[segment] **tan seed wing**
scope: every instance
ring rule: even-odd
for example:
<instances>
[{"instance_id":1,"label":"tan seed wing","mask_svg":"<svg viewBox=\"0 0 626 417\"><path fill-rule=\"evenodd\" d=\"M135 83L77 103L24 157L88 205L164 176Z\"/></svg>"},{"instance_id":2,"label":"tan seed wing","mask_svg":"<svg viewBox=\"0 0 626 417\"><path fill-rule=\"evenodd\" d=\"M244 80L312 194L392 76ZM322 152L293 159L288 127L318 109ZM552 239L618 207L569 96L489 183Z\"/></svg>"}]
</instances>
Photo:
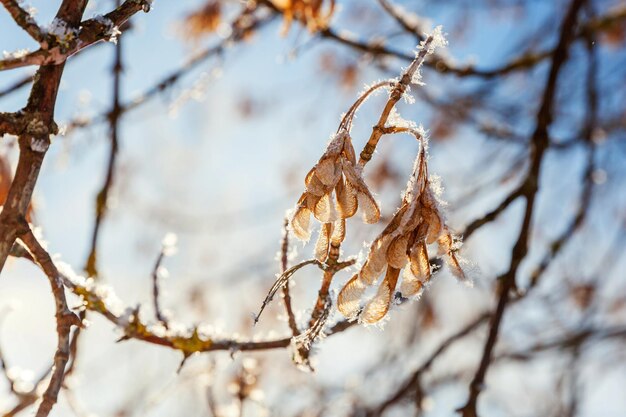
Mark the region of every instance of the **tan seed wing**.
<instances>
[{"instance_id":1,"label":"tan seed wing","mask_svg":"<svg viewBox=\"0 0 626 417\"><path fill-rule=\"evenodd\" d=\"M410 297L415 295L419 293L423 287L422 282L412 273L411 268L405 268L403 272L403 277L400 288L401 292L404 297Z\"/></svg>"},{"instance_id":2,"label":"tan seed wing","mask_svg":"<svg viewBox=\"0 0 626 417\"><path fill-rule=\"evenodd\" d=\"M313 213L318 220L323 223L328 223L333 222L336 218L336 214L329 194L324 194L319 200L315 206Z\"/></svg>"},{"instance_id":3,"label":"tan seed wing","mask_svg":"<svg viewBox=\"0 0 626 417\"><path fill-rule=\"evenodd\" d=\"M337 210L341 218L349 218L353 216L356 212L358 208L358 201L356 195L356 190L347 182L342 179L336 184L335 191L337 198Z\"/></svg>"},{"instance_id":4,"label":"tan seed wing","mask_svg":"<svg viewBox=\"0 0 626 417\"><path fill-rule=\"evenodd\" d=\"M331 243L336 246L341 244L345 238L346 228L345 219L338 219L333 225L333 229L331 239Z\"/></svg>"},{"instance_id":5,"label":"tan seed wing","mask_svg":"<svg viewBox=\"0 0 626 417\"><path fill-rule=\"evenodd\" d=\"M393 292L397 282L400 270L395 268L389 267L385 277L373 299L367 304L361 316L362 320L367 323L375 323L381 320L387 313L389 309Z\"/></svg>"},{"instance_id":6,"label":"tan seed wing","mask_svg":"<svg viewBox=\"0 0 626 417\"><path fill-rule=\"evenodd\" d=\"M297 209L291 221L291 227L294 234L298 239L307 241L310 237L310 211L308 208L300 206Z\"/></svg>"},{"instance_id":7,"label":"tan seed wing","mask_svg":"<svg viewBox=\"0 0 626 417\"><path fill-rule=\"evenodd\" d=\"M387 261L389 265L395 268L400 269L404 267L407 262L408 255L407 254L407 247L410 235L406 233L406 235L399 236L392 240L387 251L386 256Z\"/></svg>"},{"instance_id":8,"label":"tan seed wing","mask_svg":"<svg viewBox=\"0 0 626 417\"><path fill-rule=\"evenodd\" d=\"M329 246L330 242L330 236L332 232L333 224L331 223L325 223L321 225L321 226L318 238L316 242L314 253L315 254L315 258L321 262L325 262L328 255Z\"/></svg>"},{"instance_id":9,"label":"tan seed wing","mask_svg":"<svg viewBox=\"0 0 626 417\"><path fill-rule=\"evenodd\" d=\"M359 313L360 301L362 296L367 286L360 278L358 274L355 274L341 290L337 299L337 308L346 318L353 318Z\"/></svg>"},{"instance_id":10,"label":"tan seed wing","mask_svg":"<svg viewBox=\"0 0 626 417\"><path fill-rule=\"evenodd\" d=\"M424 283L429 281L431 274L430 267L426 245L424 241L417 241L411 250L410 255L410 268L411 272L416 278Z\"/></svg>"}]
</instances>

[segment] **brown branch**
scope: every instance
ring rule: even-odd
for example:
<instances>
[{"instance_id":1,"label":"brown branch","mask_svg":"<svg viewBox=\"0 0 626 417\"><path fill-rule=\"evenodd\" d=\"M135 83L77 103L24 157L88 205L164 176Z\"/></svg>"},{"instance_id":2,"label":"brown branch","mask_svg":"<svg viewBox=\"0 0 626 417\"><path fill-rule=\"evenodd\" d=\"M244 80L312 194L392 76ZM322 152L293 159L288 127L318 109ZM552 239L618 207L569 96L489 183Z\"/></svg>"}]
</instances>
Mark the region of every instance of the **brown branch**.
<instances>
[{"instance_id":1,"label":"brown branch","mask_svg":"<svg viewBox=\"0 0 626 417\"><path fill-rule=\"evenodd\" d=\"M27 105L21 113L26 121L26 127L20 134L18 139L20 150L19 158L15 176L11 185L3 210L0 214L0 271L2 270L15 240L25 230L18 230L25 217L45 154L50 144L50 135L58 133L53 118L58 90L64 67L64 63L57 65L45 65L40 67L36 76ZM55 18L64 21L70 29L76 30L79 26L87 1L83 0L74 1L64 0ZM110 20L120 24L137 11L143 9L146 4L142 1L127 1L119 8L107 15ZM90 36L87 29L83 29L85 34ZM92 19L96 26L101 24Z\"/></svg>"},{"instance_id":2,"label":"brown branch","mask_svg":"<svg viewBox=\"0 0 626 417\"><path fill-rule=\"evenodd\" d=\"M548 341L537 343L530 347L524 350L504 353L494 358L496 361L504 360L525 361L540 353L548 352L554 350L572 350L583 349L585 345L594 341L618 339L626 339L626 326L620 326L598 327L585 328Z\"/></svg>"},{"instance_id":3,"label":"brown branch","mask_svg":"<svg viewBox=\"0 0 626 417\"><path fill-rule=\"evenodd\" d=\"M77 31L77 36L67 35L67 39L57 39L53 34L48 37L49 45L34 52L18 57L0 60L0 71L32 65L40 66L64 63L70 57L80 51L98 42L111 39L114 35L114 29L120 27L133 15L141 10L148 11L151 3L147 0L126 0L121 6L101 17L86 20L82 22L74 22L72 23L58 15L57 18L66 22L69 28Z\"/></svg>"},{"instance_id":4,"label":"brown branch","mask_svg":"<svg viewBox=\"0 0 626 417\"><path fill-rule=\"evenodd\" d=\"M474 232L484 225L493 221L516 200L524 195L524 189L525 183L511 192L496 208L477 219L476 219L466 227L463 237L465 239L469 238Z\"/></svg>"},{"instance_id":5,"label":"brown branch","mask_svg":"<svg viewBox=\"0 0 626 417\"><path fill-rule=\"evenodd\" d=\"M424 32L423 28L418 27L410 22L403 16L402 11L397 5L393 4L387 0L378 0L378 2L388 15L392 17L405 31L412 35L416 37L418 41L422 41L423 39L422 33Z\"/></svg>"},{"instance_id":6,"label":"brown branch","mask_svg":"<svg viewBox=\"0 0 626 417\"><path fill-rule=\"evenodd\" d=\"M121 81L123 68L122 59L122 40L120 36L115 47L114 63L112 68L113 76L113 89L111 110L108 114L109 126L110 150L108 158L106 174L104 183L97 195L95 204L96 214L91 241L91 245L86 264L84 269L88 276L97 277L98 273L97 266L97 246L100 228L103 220L106 214L110 191L113 184L119 147L119 128L122 111L120 96L121 94ZM116 5L119 7L119 0Z\"/></svg>"},{"instance_id":7,"label":"brown branch","mask_svg":"<svg viewBox=\"0 0 626 417\"><path fill-rule=\"evenodd\" d=\"M417 55L413 60L410 66L405 70L400 79L395 85L389 94L389 98L376 124L373 128L370 136L359 157L359 165L363 167L371 160L379 140L384 133L384 129L390 114L397 103L405 93L409 85L412 81L414 75L420 68L424 62L428 54L432 53L431 46L433 42L433 36L428 36L423 43Z\"/></svg>"},{"instance_id":8,"label":"brown branch","mask_svg":"<svg viewBox=\"0 0 626 417\"><path fill-rule=\"evenodd\" d=\"M152 276L152 282L153 286L152 290L153 300L153 305L155 313L156 319L168 330L169 326L167 318L162 312L159 299L160 297L159 284L158 286L159 273L161 266L162 262L165 258L167 249L164 244L158 256L153 269Z\"/></svg>"},{"instance_id":9,"label":"brown branch","mask_svg":"<svg viewBox=\"0 0 626 417\"><path fill-rule=\"evenodd\" d=\"M583 137L587 148L587 158L585 171L583 175L583 187L577 212L568 227L550 244L548 252L534 271L530 274L530 288L536 286L540 278L547 269L552 259L558 256L562 250L583 224L587 216L591 203L594 184L593 175L596 168L595 160L596 150L596 145L593 140L594 130L597 126L598 112L598 99L597 86L598 62L593 33L588 33L587 38L587 48L589 64L587 69L586 92L587 107L586 111L587 119L585 125Z\"/></svg>"},{"instance_id":10,"label":"brown branch","mask_svg":"<svg viewBox=\"0 0 626 417\"><path fill-rule=\"evenodd\" d=\"M25 10L24 10L16 0L0 0L3 5L11 15L14 21L35 40L40 44L44 44L47 39L46 33L42 30L31 15Z\"/></svg>"},{"instance_id":11,"label":"brown branch","mask_svg":"<svg viewBox=\"0 0 626 417\"><path fill-rule=\"evenodd\" d=\"M435 69L439 72L453 74L460 77L474 76L484 78L492 78L497 76L506 75L522 70L530 69L555 54L554 48L542 51L527 51L500 66L488 69L477 68L473 65L456 66L438 56L426 62L425 66ZM340 31L329 27L321 30L318 34L324 38L330 39L353 49L376 56L390 56L407 61L412 61L413 57L404 53L385 47L383 44L374 42L368 43L342 35ZM608 30L616 23L626 19L626 7L621 6L603 16L591 19L581 26L575 36L581 37L590 32L596 33ZM269 1L263 0L263 5Z\"/></svg>"},{"instance_id":12,"label":"brown branch","mask_svg":"<svg viewBox=\"0 0 626 417\"><path fill-rule=\"evenodd\" d=\"M259 28L273 20L274 16L266 17L257 17L252 14L253 10L246 8L234 21L231 26L233 29L230 36L222 40L216 45L207 48L197 54L191 59L147 89L141 94L125 103L120 105L120 117L148 102L156 96L168 90L178 82L186 75L198 67L210 58L222 54L228 46L235 42L241 41L254 30ZM87 119L80 117L70 120L66 125L66 135L71 133L75 129L85 128L95 123L100 123L109 121L111 117L111 112L107 111L95 116L91 119Z\"/></svg>"},{"instance_id":13,"label":"brown branch","mask_svg":"<svg viewBox=\"0 0 626 417\"><path fill-rule=\"evenodd\" d=\"M412 374L409 378L405 380L395 392L386 400L374 409L367 412L367 416L381 416L389 407L398 402L413 392L422 392L421 385L421 376L430 369L435 361L453 345L454 343L468 335L480 327L483 323L487 321L491 315L487 312L480 315L462 328L442 341L437 348L431 354Z\"/></svg>"},{"instance_id":14,"label":"brown branch","mask_svg":"<svg viewBox=\"0 0 626 417\"><path fill-rule=\"evenodd\" d=\"M288 319L288 323L294 337L300 334L292 307L289 283L288 283L282 287L282 295ZM286 218L283 225L283 236L281 244L281 255L280 262L281 268L280 270L283 275L288 268L289 237L289 219Z\"/></svg>"},{"instance_id":15,"label":"brown branch","mask_svg":"<svg viewBox=\"0 0 626 417\"><path fill-rule=\"evenodd\" d=\"M553 118L553 107L559 74L567 58L569 46L574 37L576 24L579 12L585 0L573 0L562 23L558 43L555 49L537 117L537 123L531 141L533 145L530 168L523 187L523 196L526 200L526 207L522 224L518 238L512 250L511 259L508 271L499 277L499 298L485 345L479 366L470 385L467 403L458 410L464 417L477 417L477 401L483 386L485 377L491 361L492 352L496 344L502 319L509 300L511 290L516 287L516 277L518 268L528 251L528 244L530 237L531 222L535 201L539 186L539 176L544 155L549 143L548 130Z\"/></svg>"},{"instance_id":16,"label":"brown branch","mask_svg":"<svg viewBox=\"0 0 626 417\"><path fill-rule=\"evenodd\" d=\"M47 417L57 400L58 394L61 388L65 374L65 367L69 359L70 353L70 330L73 325L80 326L80 320L74 313L69 310L65 296L65 288L60 278L59 272L46 251L37 240L30 230L19 238L28 249L37 263L47 276L49 280L55 301L58 341L57 350L54 356L54 366L49 384L43 395L43 399L37 411L36 417Z\"/></svg>"},{"instance_id":17,"label":"brown branch","mask_svg":"<svg viewBox=\"0 0 626 417\"><path fill-rule=\"evenodd\" d=\"M313 264L317 266L321 269L325 269L322 263L316 259L311 259L299 263L286 270L279 275L270 289L266 297L263 302L259 312L255 317L254 322L256 324L266 307L273 299L278 290L289 284L289 279L300 269L308 265Z\"/></svg>"}]
</instances>

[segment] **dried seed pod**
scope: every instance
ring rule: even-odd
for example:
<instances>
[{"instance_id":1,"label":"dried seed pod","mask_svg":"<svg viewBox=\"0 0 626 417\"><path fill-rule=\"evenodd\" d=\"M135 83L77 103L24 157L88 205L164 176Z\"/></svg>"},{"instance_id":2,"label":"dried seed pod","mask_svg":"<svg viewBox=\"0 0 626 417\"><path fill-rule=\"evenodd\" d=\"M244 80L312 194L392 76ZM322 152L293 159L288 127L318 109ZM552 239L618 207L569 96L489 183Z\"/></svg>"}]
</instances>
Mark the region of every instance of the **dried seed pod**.
<instances>
[{"instance_id":1,"label":"dried seed pod","mask_svg":"<svg viewBox=\"0 0 626 417\"><path fill-rule=\"evenodd\" d=\"M375 323L382 319L387 313L389 309L393 292L396 286L400 270L392 267L388 267L387 272L384 279L380 285L376 294L365 307L361 316L361 320L366 323Z\"/></svg>"},{"instance_id":2,"label":"dried seed pod","mask_svg":"<svg viewBox=\"0 0 626 417\"><path fill-rule=\"evenodd\" d=\"M398 280L400 270L405 268L400 289L403 295L407 297L419 294L431 277L428 249L428 244L438 242L440 254L445 255L452 273L459 279L465 278L455 253L453 238L445 224L428 178L425 148L422 146L414 165L413 173L404 192L402 204L387 226L371 245L367 258L360 271L344 287L340 292L338 300L339 311L350 317L358 313L360 305L360 300L366 288L375 283L386 267L387 272L375 297L365 306L360 318L367 323L373 323L383 318L387 313L394 290ZM350 172L345 178L350 181Z\"/></svg>"},{"instance_id":3,"label":"dried seed pod","mask_svg":"<svg viewBox=\"0 0 626 417\"><path fill-rule=\"evenodd\" d=\"M291 228L297 238L301 240L308 240L310 237L310 231L309 227L310 221L310 216L311 212L308 208L300 206L296 211L294 215L291 220Z\"/></svg>"},{"instance_id":4,"label":"dried seed pod","mask_svg":"<svg viewBox=\"0 0 626 417\"><path fill-rule=\"evenodd\" d=\"M375 223L380 217L380 209L356 167L356 159L350 136L346 130L340 130L330 141L324 153L317 163L308 173L305 178L305 190L298 201L294 215L291 220L291 227L296 237L303 240L308 240L310 236L309 214L313 214L316 219L324 224L354 216L359 208L362 208L364 220L368 223ZM341 240L336 242L338 246L345 235L345 230L340 234Z\"/></svg>"},{"instance_id":5,"label":"dried seed pod","mask_svg":"<svg viewBox=\"0 0 626 417\"><path fill-rule=\"evenodd\" d=\"M363 294L368 285L361 280L359 274L355 274L342 289L338 295L337 304L338 310L346 317L351 318L355 318L359 311L360 307L360 301Z\"/></svg>"},{"instance_id":6,"label":"dried seed pod","mask_svg":"<svg viewBox=\"0 0 626 417\"><path fill-rule=\"evenodd\" d=\"M318 239L316 243L314 252L315 254L315 258L321 262L326 261L329 249L331 235L333 227L333 223L324 223L320 229L319 235Z\"/></svg>"}]
</instances>

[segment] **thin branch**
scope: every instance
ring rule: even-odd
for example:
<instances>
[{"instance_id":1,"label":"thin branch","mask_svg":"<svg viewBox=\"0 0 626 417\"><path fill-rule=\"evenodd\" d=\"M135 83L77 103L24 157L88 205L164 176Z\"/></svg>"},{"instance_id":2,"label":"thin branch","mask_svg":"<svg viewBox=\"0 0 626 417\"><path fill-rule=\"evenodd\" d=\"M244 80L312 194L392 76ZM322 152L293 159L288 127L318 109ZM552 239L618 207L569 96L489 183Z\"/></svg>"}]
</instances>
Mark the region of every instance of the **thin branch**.
<instances>
[{"instance_id":1,"label":"thin branch","mask_svg":"<svg viewBox=\"0 0 626 417\"><path fill-rule=\"evenodd\" d=\"M484 225L493 221L515 201L524 195L525 182L523 184L512 191L496 208L470 223L466 228L462 238L467 239L477 230Z\"/></svg>"},{"instance_id":2,"label":"thin branch","mask_svg":"<svg viewBox=\"0 0 626 417\"><path fill-rule=\"evenodd\" d=\"M16 238L26 230L19 229L24 222L26 214L45 154L50 144L50 135L58 132L53 119L56 100L64 65L59 65L44 65L39 68L27 105L21 113L26 119L25 128L18 138L20 150L18 165L3 210L0 214L0 271L2 270ZM81 24L82 15L87 4L87 0L64 0L55 18L64 21L70 30L76 30ZM106 15L108 19L117 24L121 24L134 13L147 7L143 1L126 1L121 7ZM103 24L93 19L82 23L84 27L81 33L85 34L87 40L91 39L90 27L98 27ZM0 122L0 134L4 133L4 127Z\"/></svg>"},{"instance_id":3,"label":"thin branch","mask_svg":"<svg viewBox=\"0 0 626 417\"><path fill-rule=\"evenodd\" d=\"M110 191L113 185L114 178L119 147L120 123L120 119L122 114L121 99L121 82L123 69L122 56L122 37L120 36L116 44L115 50L114 63L112 68L113 78L113 89L111 111L108 113L109 127L110 149L108 157L107 168L105 176L105 181L97 195L95 204L96 214L91 241L91 246L85 267L85 272L90 276L95 277L98 275L97 264L97 247L100 227L106 214ZM117 4L119 8L119 0Z\"/></svg>"},{"instance_id":4,"label":"thin branch","mask_svg":"<svg viewBox=\"0 0 626 417\"><path fill-rule=\"evenodd\" d=\"M223 39L216 45L207 48L195 55L188 61L167 75L136 97L120 105L120 116L138 108L149 101L156 96L168 90L178 82L186 75L214 56L218 56L224 52L226 48L234 42L241 41L254 30L259 28L273 20L274 16L264 17L257 17L252 14L254 9L245 8L231 25L232 29L231 35ZM67 122L66 127L66 135L70 134L74 129L84 128L93 124L110 121L111 115L110 110L87 120L83 117L78 117Z\"/></svg>"},{"instance_id":5,"label":"thin branch","mask_svg":"<svg viewBox=\"0 0 626 417\"><path fill-rule=\"evenodd\" d=\"M55 301L58 341L57 350L54 356L54 365L49 384L43 395L43 399L36 413L36 417L47 417L57 400L58 394L62 386L65 374L65 367L69 359L70 353L70 337L71 325L80 326L80 320L74 313L69 310L65 296L65 288L62 282L58 271L47 252L40 244L30 229L26 234L22 235L20 239L28 249L37 263L47 276L49 280Z\"/></svg>"},{"instance_id":6,"label":"thin branch","mask_svg":"<svg viewBox=\"0 0 626 417\"><path fill-rule=\"evenodd\" d=\"M540 278L547 269L552 259L558 256L567 243L582 226L588 214L592 199L594 184L593 175L596 169L595 158L597 147L593 139L594 130L597 126L599 100L597 90L598 62L593 33L587 35L587 50L589 63L587 71L586 92L587 107L586 111L587 119L585 124L584 141L587 151L587 158L585 171L583 175L583 187L577 212L568 227L550 244L548 252L534 271L530 274L530 288L536 286Z\"/></svg>"},{"instance_id":7,"label":"thin branch","mask_svg":"<svg viewBox=\"0 0 626 417\"><path fill-rule=\"evenodd\" d=\"M44 44L47 40L47 36L45 32L41 30L41 29L32 16L28 11L24 10L16 0L0 0L3 5L11 15L14 21L35 40L40 44Z\"/></svg>"},{"instance_id":8,"label":"thin branch","mask_svg":"<svg viewBox=\"0 0 626 417\"><path fill-rule=\"evenodd\" d=\"M263 302L259 312L255 317L254 321L255 325L259 320L261 315L266 307L273 299L278 290L289 284L288 283L290 278L300 269L308 265L314 264L323 269L323 265L316 259L311 259L299 263L286 270L279 275L270 289L266 297Z\"/></svg>"},{"instance_id":9,"label":"thin branch","mask_svg":"<svg viewBox=\"0 0 626 417\"><path fill-rule=\"evenodd\" d=\"M542 51L527 51L500 66L487 69L477 68L473 65L456 66L439 56L426 62L425 66L435 69L439 72L453 74L460 77L475 76L473 77L490 78L510 74L518 71L532 68L550 57L555 53L554 48ZM375 42L364 42L344 35L338 30L329 27L321 30L319 34L322 38L327 38L356 50L376 56L392 56L407 61L412 61L414 57L386 47L382 44ZM608 30L616 23L626 19L626 7L621 6L602 16L588 21L580 27L576 34L577 37L582 37L589 32L597 33ZM263 4L268 4L269 0L262 0Z\"/></svg>"},{"instance_id":10,"label":"thin branch","mask_svg":"<svg viewBox=\"0 0 626 417\"><path fill-rule=\"evenodd\" d=\"M72 28L79 28L76 36L67 35L69 39L57 40L51 35L48 40L50 45L23 56L0 60L0 71L33 65L41 66L64 63L68 58L80 51L98 42L111 39L116 34L114 29L120 27L133 15L141 10L148 11L151 3L147 0L126 0L121 6L101 17L86 20L78 24L71 25Z\"/></svg>"},{"instance_id":11,"label":"thin branch","mask_svg":"<svg viewBox=\"0 0 626 417\"><path fill-rule=\"evenodd\" d=\"M559 74L567 58L569 46L574 38L576 24L579 12L585 0L573 0L562 23L558 43L554 52L540 107L536 117L537 123L531 141L533 145L530 168L523 189L523 195L526 200L526 207L522 224L517 241L512 250L511 259L508 271L499 277L499 300L492 321L479 366L470 385L467 403L458 410L464 417L477 417L477 401L483 386L485 377L491 362L492 352L496 344L502 319L510 297L510 291L516 287L516 277L519 266L527 254L530 232L535 200L539 186L539 176L544 155L549 143L548 129L553 119L553 108Z\"/></svg>"},{"instance_id":12,"label":"thin branch","mask_svg":"<svg viewBox=\"0 0 626 417\"><path fill-rule=\"evenodd\" d=\"M288 323L294 337L300 334L292 307L289 283L288 283L282 287L282 295L288 319ZM280 260L281 270L281 274L284 274L288 268L289 237L289 219L286 218L283 225L283 236L281 244L281 256Z\"/></svg>"},{"instance_id":13,"label":"thin branch","mask_svg":"<svg viewBox=\"0 0 626 417\"><path fill-rule=\"evenodd\" d=\"M387 0L378 0L378 2L388 15L392 17L405 31L412 35L416 37L418 41L423 41L423 36L421 35L424 31L414 23L407 20L403 14L403 10L399 9L399 6L393 4Z\"/></svg>"},{"instance_id":14,"label":"thin branch","mask_svg":"<svg viewBox=\"0 0 626 417\"><path fill-rule=\"evenodd\" d=\"M384 129L390 114L397 103L405 93L414 76L423 64L427 55L433 52L431 45L434 39L432 35L429 35L420 46L421 48L409 67L404 72L399 80L389 94L389 98L375 126L373 127L371 135L359 156L359 165L363 168L372 157L380 138L384 133Z\"/></svg>"},{"instance_id":15,"label":"thin branch","mask_svg":"<svg viewBox=\"0 0 626 417\"><path fill-rule=\"evenodd\" d=\"M152 282L153 286L152 290L153 300L153 305L155 312L156 319L167 329L169 328L167 317L163 314L161 309L159 300L160 296L158 281L162 262L166 255L167 248L163 246L158 256L153 269L152 276Z\"/></svg>"},{"instance_id":16,"label":"thin branch","mask_svg":"<svg viewBox=\"0 0 626 417\"><path fill-rule=\"evenodd\" d=\"M491 314L487 312L480 315L459 330L442 341L437 348L431 354L412 374L409 378L405 380L395 392L386 400L373 410L367 413L368 416L380 416L392 405L400 401L408 395L416 391L421 392L421 376L430 369L435 361L455 343L476 330L484 323L488 320Z\"/></svg>"}]
</instances>

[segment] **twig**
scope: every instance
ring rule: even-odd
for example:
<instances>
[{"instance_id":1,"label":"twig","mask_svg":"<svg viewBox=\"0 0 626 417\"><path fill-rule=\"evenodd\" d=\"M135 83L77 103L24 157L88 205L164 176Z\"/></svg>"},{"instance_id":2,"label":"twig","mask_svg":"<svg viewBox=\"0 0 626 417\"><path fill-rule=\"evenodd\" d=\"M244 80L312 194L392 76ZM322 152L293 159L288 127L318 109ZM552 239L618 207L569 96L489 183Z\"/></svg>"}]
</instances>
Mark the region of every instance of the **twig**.
<instances>
[{"instance_id":1,"label":"twig","mask_svg":"<svg viewBox=\"0 0 626 417\"><path fill-rule=\"evenodd\" d=\"M85 272L90 276L97 277L98 273L97 266L97 250L98 238L101 224L106 214L109 195L114 179L119 146L119 132L120 118L122 114L122 110L120 98L121 92L121 81L123 69L122 56L122 37L120 36L116 43L115 50L114 63L112 68L113 78L113 89L111 110L108 114L109 126L110 148L107 165L107 169L104 183L101 188L96 197L96 215L92 235L91 246L85 267ZM116 0L116 6L119 7L119 0Z\"/></svg>"},{"instance_id":2,"label":"twig","mask_svg":"<svg viewBox=\"0 0 626 417\"><path fill-rule=\"evenodd\" d=\"M159 81L139 95L125 103L120 104L120 117L148 102L153 98L169 89L183 78L183 77L213 56L218 56L223 53L226 48L234 42L240 41L252 31L259 28L273 20L274 16L266 17L257 17L252 14L253 9L245 8L231 25L233 29L230 36L222 40L216 45L207 48L197 54L191 59L172 72L165 76ZM93 124L109 121L111 117L110 110L97 115L91 119L87 120L81 117L70 120L66 125L66 135L70 134L74 129L84 128Z\"/></svg>"},{"instance_id":3,"label":"twig","mask_svg":"<svg viewBox=\"0 0 626 417\"><path fill-rule=\"evenodd\" d=\"M164 245L161 250L158 256L153 269L152 276L153 292L152 290L153 298L153 305L155 312L156 319L167 329L169 328L168 321L166 317L162 312L160 305L159 298L160 294L158 282L159 276L159 271L160 271L162 262L166 255L166 249Z\"/></svg>"},{"instance_id":4,"label":"twig","mask_svg":"<svg viewBox=\"0 0 626 417\"><path fill-rule=\"evenodd\" d=\"M43 32L30 13L23 9L16 0L0 0L3 5L11 15L14 21L35 40L40 44L44 44L47 39L45 32Z\"/></svg>"},{"instance_id":5,"label":"twig","mask_svg":"<svg viewBox=\"0 0 626 417\"><path fill-rule=\"evenodd\" d=\"M423 29L414 24L410 22L404 17L402 13L403 11L398 9L397 5L393 4L387 0L378 0L378 2L381 6L387 13L390 16L407 32L412 35L416 37L418 41L422 41L424 37L420 34L424 32Z\"/></svg>"},{"instance_id":6,"label":"twig","mask_svg":"<svg viewBox=\"0 0 626 417\"><path fill-rule=\"evenodd\" d=\"M415 74L423 64L427 55L432 52L432 44L434 39L431 34L423 42L417 55L408 68L404 72L399 80L389 94L389 98L375 126L373 127L371 135L359 156L359 165L363 167L367 164L372 157L379 140L383 134L386 123L392 110L405 93Z\"/></svg>"},{"instance_id":7,"label":"twig","mask_svg":"<svg viewBox=\"0 0 626 417\"><path fill-rule=\"evenodd\" d=\"M314 264L321 268L323 268L322 264L316 259L312 259L301 262L286 270L278 276L263 302L259 312L255 317L254 321L255 325L259 320L261 315L266 307L272 300L278 290L288 285L289 280L294 273L305 266L309 265Z\"/></svg>"},{"instance_id":8,"label":"twig","mask_svg":"<svg viewBox=\"0 0 626 417\"><path fill-rule=\"evenodd\" d=\"M294 337L300 334L292 307L289 283L288 283L282 287L282 292L283 300L288 319L288 323ZM281 274L284 274L288 267L289 237L289 219L285 218L283 226L283 236L281 246L281 257L280 261L281 267Z\"/></svg>"},{"instance_id":9,"label":"twig","mask_svg":"<svg viewBox=\"0 0 626 417\"><path fill-rule=\"evenodd\" d=\"M496 208L475 220L467 226L463 235L463 239L468 239L476 230L488 223L493 221L517 199L524 196L524 189L525 185L525 181L522 185L513 190Z\"/></svg>"}]
</instances>

